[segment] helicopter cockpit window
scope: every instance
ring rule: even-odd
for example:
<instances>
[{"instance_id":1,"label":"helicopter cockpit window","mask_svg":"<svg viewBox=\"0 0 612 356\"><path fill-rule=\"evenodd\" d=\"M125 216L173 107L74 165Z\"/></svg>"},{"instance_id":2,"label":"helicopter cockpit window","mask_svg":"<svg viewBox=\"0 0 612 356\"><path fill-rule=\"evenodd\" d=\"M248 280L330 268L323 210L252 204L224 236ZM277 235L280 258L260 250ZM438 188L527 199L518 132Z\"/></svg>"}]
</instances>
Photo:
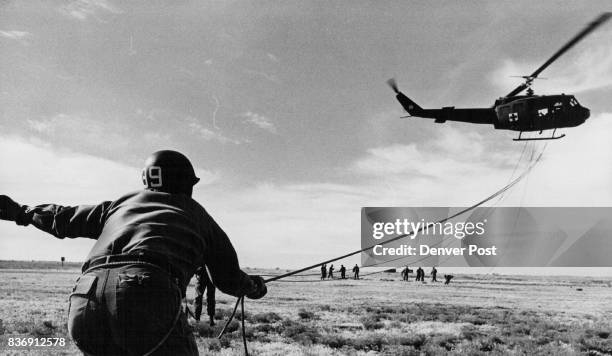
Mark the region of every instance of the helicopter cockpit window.
<instances>
[{"instance_id":1,"label":"helicopter cockpit window","mask_svg":"<svg viewBox=\"0 0 612 356\"><path fill-rule=\"evenodd\" d=\"M572 97L569 102L570 106L574 107L575 106L579 105L576 99Z\"/></svg>"},{"instance_id":2,"label":"helicopter cockpit window","mask_svg":"<svg viewBox=\"0 0 612 356\"><path fill-rule=\"evenodd\" d=\"M548 115L548 108L543 108L538 110L538 116L540 117L544 117Z\"/></svg>"}]
</instances>

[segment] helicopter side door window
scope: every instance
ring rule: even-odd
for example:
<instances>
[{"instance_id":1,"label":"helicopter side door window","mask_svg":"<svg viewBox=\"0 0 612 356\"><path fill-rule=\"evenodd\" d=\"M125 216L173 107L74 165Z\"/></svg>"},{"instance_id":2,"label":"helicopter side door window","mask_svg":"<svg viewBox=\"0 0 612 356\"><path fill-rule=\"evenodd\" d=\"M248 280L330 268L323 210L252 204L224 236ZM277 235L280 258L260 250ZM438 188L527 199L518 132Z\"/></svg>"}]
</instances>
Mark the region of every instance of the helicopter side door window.
<instances>
[{"instance_id":1,"label":"helicopter side door window","mask_svg":"<svg viewBox=\"0 0 612 356\"><path fill-rule=\"evenodd\" d=\"M509 113L508 118L509 118L509 122L514 122L518 121L518 113L516 112L511 112L513 113Z\"/></svg>"},{"instance_id":2,"label":"helicopter side door window","mask_svg":"<svg viewBox=\"0 0 612 356\"><path fill-rule=\"evenodd\" d=\"M561 110L563 105L563 103L561 102L555 102L555 104L553 106L553 112L557 112Z\"/></svg>"},{"instance_id":3,"label":"helicopter side door window","mask_svg":"<svg viewBox=\"0 0 612 356\"><path fill-rule=\"evenodd\" d=\"M548 108L542 108L537 111L538 115L538 117L539 117L543 118L548 116Z\"/></svg>"}]
</instances>

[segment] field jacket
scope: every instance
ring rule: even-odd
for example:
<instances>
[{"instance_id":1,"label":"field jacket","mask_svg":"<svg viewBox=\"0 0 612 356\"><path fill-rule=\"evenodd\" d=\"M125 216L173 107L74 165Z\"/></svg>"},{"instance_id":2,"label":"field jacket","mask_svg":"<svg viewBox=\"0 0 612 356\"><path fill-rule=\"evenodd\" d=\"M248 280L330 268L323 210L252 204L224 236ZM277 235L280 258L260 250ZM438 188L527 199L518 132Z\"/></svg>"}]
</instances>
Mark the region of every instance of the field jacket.
<instances>
[{"instance_id":1,"label":"field jacket","mask_svg":"<svg viewBox=\"0 0 612 356\"><path fill-rule=\"evenodd\" d=\"M31 224L38 228L59 238L69 238L84 237L97 240L87 258L88 262L97 257L116 254L149 253L164 256L179 274L180 286L186 286L198 267L207 265L213 282L222 292L235 296L241 296L248 292L253 286L249 277L240 269L236 253L229 239L225 233L201 205L191 198L185 195L145 190L124 195L115 201L106 201L96 205L62 206L54 204L39 205L35 207L24 206L25 212L25 224Z\"/></svg>"}]
</instances>

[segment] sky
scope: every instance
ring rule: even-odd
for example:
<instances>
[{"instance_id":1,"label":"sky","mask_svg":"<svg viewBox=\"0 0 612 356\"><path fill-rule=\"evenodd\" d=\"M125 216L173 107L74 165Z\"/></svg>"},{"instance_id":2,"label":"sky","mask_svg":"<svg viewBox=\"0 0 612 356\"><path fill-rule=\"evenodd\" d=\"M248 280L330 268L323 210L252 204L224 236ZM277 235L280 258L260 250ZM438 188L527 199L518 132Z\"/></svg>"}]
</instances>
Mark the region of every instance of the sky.
<instances>
[{"instance_id":1,"label":"sky","mask_svg":"<svg viewBox=\"0 0 612 356\"><path fill-rule=\"evenodd\" d=\"M591 118L581 127L562 130L568 137L543 145L512 142L515 133L486 126L457 123L436 124L426 119L400 117L405 115L385 81L395 76L402 91L423 107L486 107L521 83L513 76L530 74L562 45L610 5L605 1L461 1L335 1L145 1L82 0L78 1L1 1L0 19L0 192L23 204L55 203L69 205L113 200L130 191L141 189L140 171L147 156L158 149L176 149L190 157L201 179L193 195L229 234L243 266L296 268L360 248L360 208L366 206L469 206L501 188L529 164L527 152L545 152L542 160L528 177L496 203L509 206L612 206L612 61L612 22L604 25L543 72L533 89L540 94L572 93L591 110ZM3 222L0 226L0 259L82 260L93 243L90 239L58 240L34 229ZM351 266L359 257L344 261Z\"/></svg>"}]
</instances>

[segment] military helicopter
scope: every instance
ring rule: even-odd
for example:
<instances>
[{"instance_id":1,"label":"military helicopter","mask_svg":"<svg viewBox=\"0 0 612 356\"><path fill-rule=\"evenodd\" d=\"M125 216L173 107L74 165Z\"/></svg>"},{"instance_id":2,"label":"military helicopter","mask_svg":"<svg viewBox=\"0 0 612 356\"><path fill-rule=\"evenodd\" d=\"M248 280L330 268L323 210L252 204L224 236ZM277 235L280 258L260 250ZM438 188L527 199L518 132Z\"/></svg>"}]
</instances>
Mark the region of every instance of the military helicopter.
<instances>
[{"instance_id":1,"label":"military helicopter","mask_svg":"<svg viewBox=\"0 0 612 356\"><path fill-rule=\"evenodd\" d=\"M410 116L434 119L436 123L443 123L447 121L454 121L481 124L492 124L495 129L519 131L519 136L514 141L546 140L559 139L566 135L555 136L557 128L575 127L584 123L590 115L590 110L580 105L573 95L535 95L531 85L541 72L582 39L610 18L612 13L608 12L602 14L569 41L541 66L530 75L521 77L526 81L505 96L496 100L492 108L466 108L444 107L440 109L423 109L400 91L394 79L389 79L388 83L396 94L397 99ZM530 132L539 131L540 136L544 130L553 129L552 135L548 137L521 138L523 132ZM523 90L527 90L525 95L519 95Z\"/></svg>"}]
</instances>

